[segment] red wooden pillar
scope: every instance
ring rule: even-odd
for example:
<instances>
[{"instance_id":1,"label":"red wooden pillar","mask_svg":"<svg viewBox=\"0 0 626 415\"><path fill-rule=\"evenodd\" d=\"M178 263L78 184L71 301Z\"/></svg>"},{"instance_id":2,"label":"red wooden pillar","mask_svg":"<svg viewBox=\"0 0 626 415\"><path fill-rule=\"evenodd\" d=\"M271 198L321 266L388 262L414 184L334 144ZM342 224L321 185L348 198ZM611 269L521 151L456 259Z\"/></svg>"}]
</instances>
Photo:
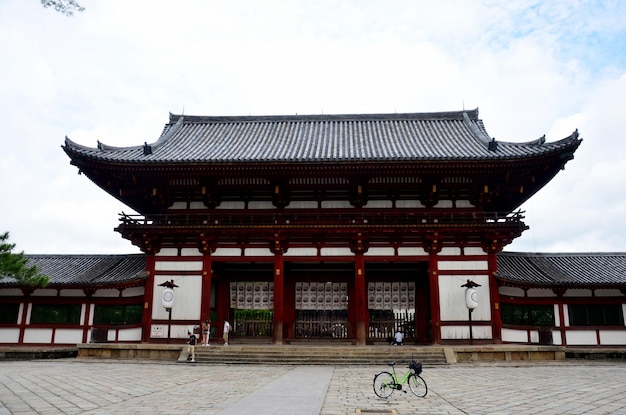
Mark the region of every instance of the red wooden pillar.
<instances>
[{"instance_id":1,"label":"red wooden pillar","mask_svg":"<svg viewBox=\"0 0 626 415\"><path fill-rule=\"evenodd\" d=\"M495 253L489 253L488 256L489 280L489 286L491 301L492 338L492 341L497 344L502 343L502 323L500 305L500 298L498 285L495 277L497 270L497 258Z\"/></svg>"},{"instance_id":2,"label":"red wooden pillar","mask_svg":"<svg viewBox=\"0 0 626 415\"><path fill-rule=\"evenodd\" d=\"M433 344L441 344L442 339L441 336L441 325L440 302L439 284L438 265L437 250L430 250L429 261L429 277L431 301L431 318L432 340Z\"/></svg>"},{"instance_id":3,"label":"red wooden pillar","mask_svg":"<svg viewBox=\"0 0 626 415\"><path fill-rule=\"evenodd\" d=\"M273 323L273 344L282 344L283 340L284 310L284 294L285 290L284 277L284 262L282 253L277 252L274 257L274 300Z\"/></svg>"},{"instance_id":4,"label":"red wooden pillar","mask_svg":"<svg viewBox=\"0 0 626 415\"><path fill-rule=\"evenodd\" d=\"M355 258L354 299L355 306L356 328L356 345L366 345L368 320L369 319L367 305L367 296L365 280L365 268L364 257L362 253L356 253Z\"/></svg>"},{"instance_id":5,"label":"red wooden pillar","mask_svg":"<svg viewBox=\"0 0 626 415\"><path fill-rule=\"evenodd\" d=\"M144 289L144 303L142 319L142 342L149 342L151 333L152 320L153 298L154 290L155 258L155 254L147 254L147 262L146 267L147 277Z\"/></svg>"}]
</instances>

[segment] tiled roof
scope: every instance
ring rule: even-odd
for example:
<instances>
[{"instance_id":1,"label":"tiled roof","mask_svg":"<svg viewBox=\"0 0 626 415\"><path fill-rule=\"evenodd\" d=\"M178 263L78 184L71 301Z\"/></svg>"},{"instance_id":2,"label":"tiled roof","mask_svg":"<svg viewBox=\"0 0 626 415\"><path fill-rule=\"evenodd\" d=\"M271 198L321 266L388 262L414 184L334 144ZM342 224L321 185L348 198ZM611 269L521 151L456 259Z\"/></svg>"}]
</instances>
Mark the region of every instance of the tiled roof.
<instances>
[{"instance_id":1,"label":"tiled roof","mask_svg":"<svg viewBox=\"0 0 626 415\"><path fill-rule=\"evenodd\" d=\"M501 252L498 256L498 270L495 278L517 284L532 286L559 286L563 287L604 286L615 286L626 287L626 253L529 253Z\"/></svg>"},{"instance_id":2,"label":"tiled roof","mask_svg":"<svg viewBox=\"0 0 626 415\"><path fill-rule=\"evenodd\" d=\"M427 160L490 160L520 158L563 151L569 147L573 152L580 142L577 132L559 141L546 143L544 137L527 143L493 142L478 115L478 110L468 111L428 113L392 114L263 116L204 116L170 115L170 120L159 139L155 143L131 147L113 147L100 143L96 149L78 145L67 138L63 147L70 157L78 155L100 160L135 163L171 163L208 162L215 163L260 162L394 161Z\"/></svg>"},{"instance_id":3,"label":"tiled roof","mask_svg":"<svg viewBox=\"0 0 626 415\"><path fill-rule=\"evenodd\" d=\"M49 280L48 286L114 286L146 279L146 256L142 254L129 254L125 255L25 255L29 266L36 266L41 274L48 276ZM11 278L0 279L0 285L12 285L16 281Z\"/></svg>"}]
</instances>

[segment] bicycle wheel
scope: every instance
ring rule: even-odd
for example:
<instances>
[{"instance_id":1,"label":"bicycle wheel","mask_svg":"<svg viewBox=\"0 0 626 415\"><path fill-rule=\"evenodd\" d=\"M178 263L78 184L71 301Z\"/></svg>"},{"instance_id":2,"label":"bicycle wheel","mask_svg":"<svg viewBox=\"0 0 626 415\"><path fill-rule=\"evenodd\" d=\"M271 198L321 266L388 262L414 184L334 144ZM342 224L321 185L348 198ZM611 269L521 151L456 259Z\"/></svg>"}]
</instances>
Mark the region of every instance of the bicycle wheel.
<instances>
[{"instance_id":1,"label":"bicycle wheel","mask_svg":"<svg viewBox=\"0 0 626 415\"><path fill-rule=\"evenodd\" d=\"M419 397L425 397L428 391L427 384L421 376L415 374L411 374L408 379L409 387L413 394Z\"/></svg>"},{"instance_id":2,"label":"bicycle wheel","mask_svg":"<svg viewBox=\"0 0 626 415\"><path fill-rule=\"evenodd\" d=\"M386 398L390 396L393 392L395 384L394 378L391 373L387 372L380 372L374 377L373 384L374 391L376 395L382 398Z\"/></svg>"}]
</instances>

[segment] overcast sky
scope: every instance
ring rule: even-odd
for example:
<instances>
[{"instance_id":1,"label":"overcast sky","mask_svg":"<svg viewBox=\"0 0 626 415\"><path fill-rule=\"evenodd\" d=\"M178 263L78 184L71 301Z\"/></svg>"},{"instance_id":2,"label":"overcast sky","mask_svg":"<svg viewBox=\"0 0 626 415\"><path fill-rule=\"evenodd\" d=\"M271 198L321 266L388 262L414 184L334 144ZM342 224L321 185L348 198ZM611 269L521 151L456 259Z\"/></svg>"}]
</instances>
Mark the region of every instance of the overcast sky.
<instances>
[{"instance_id":1,"label":"overcast sky","mask_svg":"<svg viewBox=\"0 0 626 415\"><path fill-rule=\"evenodd\" d=\"M0 0L0 120L2 125L0 167L0 232L9 231L16 250L31 254L131 253L140 251L112 230L118 225L118 212L133 212L76 171L61 148L65 135L82 145L96 147L97 140L112 146L130 146L157 141L170 112L194 115L241 115L427 112L478 108L489 134L498 140L524 142L546 135L547 141L561 140L578 128L584 142L563 171L523 206L529 229L505 250L536 252L626 252L626 2L557 0L359 1L319 0L309 1L176 1L78 0L87 10L70 17L42 7L39 0Z\"/></svg>"}]
</instances>

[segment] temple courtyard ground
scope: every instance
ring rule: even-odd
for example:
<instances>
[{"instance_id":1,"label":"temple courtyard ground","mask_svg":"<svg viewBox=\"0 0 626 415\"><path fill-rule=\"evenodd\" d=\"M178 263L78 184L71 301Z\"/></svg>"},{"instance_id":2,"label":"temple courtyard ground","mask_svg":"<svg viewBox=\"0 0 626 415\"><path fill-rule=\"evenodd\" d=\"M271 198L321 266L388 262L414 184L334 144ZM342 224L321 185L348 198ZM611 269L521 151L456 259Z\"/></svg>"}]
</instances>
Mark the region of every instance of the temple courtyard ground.
<instances>
[{"instance_id":1,"label":"temple courtyard ground","mask_svg":"<svg viewBox=\"0 0 626 415\"><path fill-rule=\"evenodd\" d=\"M424 399L397 390L387 399L376 398L372 386L373 374L388 368L386 364L358 366L231 365L121 360L56 359L52 360L4 361L0 363L0 414L318 414L328 415L351 414L626 414L626 361L582 361L473 363L425 367L422 376L428 382L429 393ZM398 369L404 370L404 365L398 363Z\"/></svg>"}]
</instances>

